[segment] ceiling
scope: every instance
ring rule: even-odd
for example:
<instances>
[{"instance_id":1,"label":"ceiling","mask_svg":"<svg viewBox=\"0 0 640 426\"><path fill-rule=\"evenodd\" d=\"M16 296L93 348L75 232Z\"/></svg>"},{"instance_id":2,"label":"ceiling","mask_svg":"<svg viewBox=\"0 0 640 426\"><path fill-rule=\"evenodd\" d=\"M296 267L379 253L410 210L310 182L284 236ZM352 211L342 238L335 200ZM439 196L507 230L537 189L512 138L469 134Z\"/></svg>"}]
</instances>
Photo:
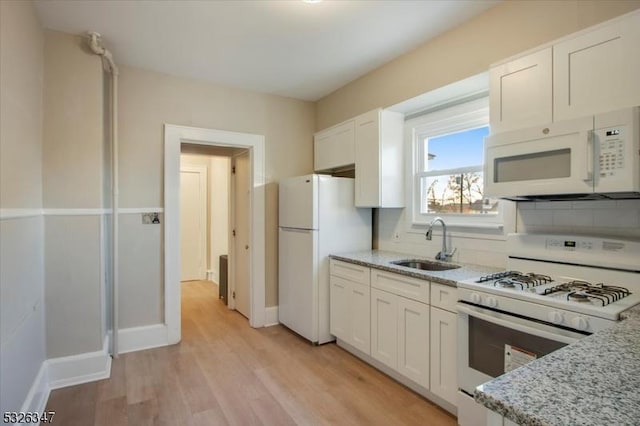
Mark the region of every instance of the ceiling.
<instances>
[{"instance_id":1,"label":"ceiling","mask_svg":"<svg viewBox=\"0 0 640 426\"><path fill-rule=\"evenodd\" d=\"M135 1L35 0L35 6L45 28L77 34L95 31L101 34L105 45L113 54L117 63L170 74L204 80L223 85L306 100L315 101L357 78L497 4L496 0L356 1L338 0L309 3L297 0L219 1Z\"/></svg>"}]
</instances>

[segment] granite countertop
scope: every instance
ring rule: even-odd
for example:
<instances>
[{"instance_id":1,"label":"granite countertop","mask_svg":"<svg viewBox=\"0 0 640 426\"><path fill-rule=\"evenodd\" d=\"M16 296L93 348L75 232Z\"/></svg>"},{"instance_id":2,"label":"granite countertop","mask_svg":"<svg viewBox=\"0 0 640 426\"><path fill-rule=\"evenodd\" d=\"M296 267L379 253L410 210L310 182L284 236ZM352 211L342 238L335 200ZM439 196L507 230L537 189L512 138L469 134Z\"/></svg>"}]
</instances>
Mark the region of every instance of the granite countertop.
<instances>
[{"instance_id":1,"label":"granite countertop","mask_svg":"<svg viewBox=\"0 0 640 426\"><path fill-rule=\"evenodd\" d=\"M362 251L338 254L333 254L329 257L339 260L409 276L452 286L456 286L458 281L464 280L477 277L495 272L500 269L473 264L449 262L461 266L460 268L441 271L428 271L405 267L393 264L394 261L410 259L419 259L433 262L442 263L429 258L407 254L387 251L375 250Z\"/></svg>"},{"instance_id":2,"label":"granite countertop","mask_svg":"<svg viewBox=\"0 0 640 426\"><path fill-rule=\"evenodd\" d=\"M521 425L640 425L640 305L623 313L625 319L610 329L603 330L479 386L475 392L475 399L486 407Z\"/></svg>"}]
</instances>

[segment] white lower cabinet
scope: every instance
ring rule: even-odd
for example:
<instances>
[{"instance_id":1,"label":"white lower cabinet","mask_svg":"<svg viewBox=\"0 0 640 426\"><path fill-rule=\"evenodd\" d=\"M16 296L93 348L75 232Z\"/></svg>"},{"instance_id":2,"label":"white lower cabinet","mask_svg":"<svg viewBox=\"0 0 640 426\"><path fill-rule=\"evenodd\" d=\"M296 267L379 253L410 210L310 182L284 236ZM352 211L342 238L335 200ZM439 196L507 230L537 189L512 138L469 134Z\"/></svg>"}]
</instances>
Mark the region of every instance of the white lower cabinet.
<instances>
[{"instance_id":1,"label":"white lower cabinet","mask_svg":"<svg viewBox=\"0 0 640 426\"><path fill-rule=\"evenodd\" d=\"M431 372L430 385L430 391L454 405L457 404L457 314L432 306L431 305L430 312L431 331L430 368Z\"/></svg>"},{"instance_id":2,"label":"white lower cabinet","mask_svg":"<svg viewBox=\"0 0 640 426\"><path fill-rule=\"evenodd\" d=\"M347 341L349 333L348 331L349 301L349 288L351 284L349 281L339 277L331 276L330 281L330 333L340 339Z\"/></svg>"},{"instance_id":3,"label":"white lower cabinet","mask_svg":"<svg viewBox=\"0 0 640 426\"><path fill-rule=\"evenodd\" d=\"M349 310L348 314L349 326L348 342L355 347L366 354L370 354L370 325L371 321L370 316L370 288L361 284L352 283L349 293Z\"/></svg>"},{"instance_id":4,"label":"white lower cabinet","mask_svg":"<svg viewBox=\"0 0 640 426\"><path fill-rule=\"evenodd\" d=\"M401 297L398 298L398 371L405 376L424 387L429 389L429 322L430 322L428 305Z\"/></svg>"},{"instance_id":5,"label":"white lower cabinet","mask_svg":"<svg viewBox=\"0 0 640 426\"><path fill-rule=\"evenodd\" d=\"M386 365L397 370L398 348L397 338L398 326L397 302L398 296L377 289L371 288L371 356Z\"/></svg>"},{"instance_id":6,"label":"white lower cabinet","mask_svg":"<svg viewBox=\"0 0 640 426\"><path fill-rule=\"evenodd\" d=\"M370 324L370 304L369 269L364 267L346 264L331 260L331 270L336 272L330 276L330 333L368 355L370 354ZM344 279L345 275L353 279ZM344 271L339 269L343 267Z\"/></svg>"},{"instance_id":7,"label":"white lower cabinet","mask_svg":"<svg viewBox=\"0 0 640 426\"><path fill-rule=\"evenodd\" d=\"M421 387L423 396L435 395L455 407L457 403L457 315L454 308L457 298L457 288L375 269L364 271L361 266L346 264L331 260L331 333L344 342L370 356L369 362L377 361L405 378Z\"/></svg>"},{"instance_id":8,"label":"white lower cabinet","mask_svg":"<svg viewBox=\"0 0 640 426\"><path fill-rule=\"evenodd\" d=\"M392 368L404 376L424 387L429 389L429 306L423 303L418 302L377 289L371 289L371 313L372 357Z\"/></svg>"}]
</instances>

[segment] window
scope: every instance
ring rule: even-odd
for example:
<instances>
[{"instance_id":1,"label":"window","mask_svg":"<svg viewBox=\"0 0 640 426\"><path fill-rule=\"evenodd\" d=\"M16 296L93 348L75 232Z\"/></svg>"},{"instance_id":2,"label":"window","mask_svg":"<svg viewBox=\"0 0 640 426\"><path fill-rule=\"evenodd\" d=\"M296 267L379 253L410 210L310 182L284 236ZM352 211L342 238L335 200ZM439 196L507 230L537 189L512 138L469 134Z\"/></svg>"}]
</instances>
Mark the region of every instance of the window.
<instances>
[{"instance_id":1,"label":"window","mask_svg":"<svg viewBox=\"0 0 640 426\"><path fill-rule=\"evenodd\" d=\"M484 197L483 180L484 137L489 134L489 110L487 98L481 98L459 104L448 108L440 109L407 121L406 125L413 147L413 175L412 180L413 224L429 223L435 216L443 216L447 222L455 226L481 226L485 224L499 224L502 220L499 200Z\"/></svg>"}]
</instances>

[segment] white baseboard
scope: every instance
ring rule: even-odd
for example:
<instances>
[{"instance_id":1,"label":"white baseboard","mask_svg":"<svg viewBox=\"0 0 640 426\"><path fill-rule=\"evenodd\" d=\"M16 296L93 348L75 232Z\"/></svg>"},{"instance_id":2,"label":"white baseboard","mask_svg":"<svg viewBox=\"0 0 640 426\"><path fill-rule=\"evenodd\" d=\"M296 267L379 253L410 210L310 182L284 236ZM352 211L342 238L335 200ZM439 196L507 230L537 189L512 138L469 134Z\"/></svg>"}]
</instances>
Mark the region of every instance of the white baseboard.
<instances>
[{"instance_id":1,"label":"white baseboard","mask_svg":"<svg viewBox=\"0 0 640 426\"><path fill-rule=\"evenodd\" d=\"M125 353L165 346L169 345L168 334L168 327L164 324L157 324L147 326L135 327L118 330L118 353Z\"/></svg>"},{"instance_id":2,"label":"white baseboard","mask_svg":"<svg viewBox=\"0 0 640 426\"><path fill-rule=\"evenodd\" d=\"M273 306L271 307L266 307L265 310L265 325L263 326L267 327L279 324L278 317L278 306Z\"/></svg>"},{"instance_id":3,"label":"white baseboard","mask_svg":"<svg viewBox=\"0 0 640 426\"><path fill-rule=\"evenodd\" d=\"M49 385L47 366L47 361L45 360L41 365L38 373L33 383L21 408L21 412L36 412L41 413L45 410L51 389Z\"/></svg>"},{"instance_id":4,"label":"white baseboard","mask_svg":"<svg viewBox=\"0 0 640 426\"><path fill-rule=\"evenodd\" d=\"M49 389L56 389L94 381L104 379L110 377L111 363L111 358L108 352L108 338L105 338L103 349L99 351L57 358L49 359L45 362L47 366Z\"/></svg>"}]
</instances>

